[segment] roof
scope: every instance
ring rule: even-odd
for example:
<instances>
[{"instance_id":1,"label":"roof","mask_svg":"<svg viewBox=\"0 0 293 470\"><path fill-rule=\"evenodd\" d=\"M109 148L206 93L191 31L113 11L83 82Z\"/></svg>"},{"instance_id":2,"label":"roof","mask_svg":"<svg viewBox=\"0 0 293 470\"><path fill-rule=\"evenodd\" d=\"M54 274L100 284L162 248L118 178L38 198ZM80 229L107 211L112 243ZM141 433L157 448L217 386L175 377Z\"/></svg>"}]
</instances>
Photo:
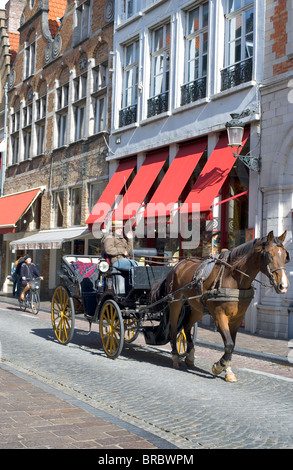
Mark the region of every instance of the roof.
<instances>
[{"instance_id":1,"label":"roof","mask_svg":"<svg viewBox=\"0 0 293 470\"><path fill-rule=\"evenodd\" d=\"M53 38L55 37L59 28L61 23L59 22L57 18L61 19L64 15L66 9L67 1L68 0L49 0L49 8L48 17L49 27Z\"/></svg>"},{"instance_id":2,"label":"roof","mask_svg":"<svg viewBox=\"0 0 293 470\"><path fill-rule=\"evenodd\" d=\"M9 32L8 33L9 38L9 42L10 48L9 46L9 51L11 55L11 63L12 65L17 54L19 45L19 33Z\"/></svg>"}]
</instances>

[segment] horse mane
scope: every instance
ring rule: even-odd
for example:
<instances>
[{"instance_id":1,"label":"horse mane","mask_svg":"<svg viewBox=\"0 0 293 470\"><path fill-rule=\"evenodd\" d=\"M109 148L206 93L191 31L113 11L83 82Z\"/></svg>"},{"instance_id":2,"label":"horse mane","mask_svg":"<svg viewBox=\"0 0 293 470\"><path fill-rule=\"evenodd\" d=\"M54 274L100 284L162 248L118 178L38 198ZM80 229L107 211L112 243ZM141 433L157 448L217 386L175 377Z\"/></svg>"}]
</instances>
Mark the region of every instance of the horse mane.
<instances>
[{"instance_id":1,"label":"horse mane","mask_svg":"<svg viewBox=\"0 0 293 470\"><path fill-rule=\"evenodd\" d=\"M231 250L228 262L230 263L233 269L237 269L242 270L246 263L248 259L253 253L260 252L263 246L263 241L260 239L255 239L240 245L236 247Z\"/></svg>"}]
</instances>

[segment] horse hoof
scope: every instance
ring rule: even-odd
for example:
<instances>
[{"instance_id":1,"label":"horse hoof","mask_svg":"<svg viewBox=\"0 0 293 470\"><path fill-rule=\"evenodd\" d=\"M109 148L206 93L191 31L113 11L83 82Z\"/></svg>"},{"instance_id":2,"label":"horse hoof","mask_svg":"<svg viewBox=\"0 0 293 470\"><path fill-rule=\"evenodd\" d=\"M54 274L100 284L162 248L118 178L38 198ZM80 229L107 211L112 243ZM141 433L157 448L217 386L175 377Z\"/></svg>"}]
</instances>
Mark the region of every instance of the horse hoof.
<instances>
[{"instance_id":1,"label":"horse hoof","mask_svg":"<svg viewBox=\"0 0 293 470\"><path fill-rule=\"evenodd\" d=\"M187 358L185 358L185 362L186 366L191 368L194 367L194 361L192 361Z\"/></svg>"},{"instance_id":2,"label":"horse hoof","mask_svg":"<svg viewBox=\"0 0 293 470\"><path fill-rule=\"evenodd\" d=\"M175 369L179 369L179 362L173 362L173 368Z\"/></svg>"},{"instance_id":3,"label":"horse hoof","mask_svg":"<svg viewBox=\"0 0 293 470\"><path fill-rule=\"evenodd\" d=\"M225 369L221 366L218 366L220 365L216 363L214 364L213 364L212 368L212 372L214 375L218 375L222 373L221 372Z\"/></svg>"},{"instance_id":4,"label":"horse hoof","mask_svg":"<svg viewBox=\"0 0 293 470\"><path fill-rule=\"evenodd\" d=\"M225 375L225 381L227 382L234 383L232 382L237 382L238 380L234 373L233 372L229 372L231 373Z\"/></svg>"}]
</instances>

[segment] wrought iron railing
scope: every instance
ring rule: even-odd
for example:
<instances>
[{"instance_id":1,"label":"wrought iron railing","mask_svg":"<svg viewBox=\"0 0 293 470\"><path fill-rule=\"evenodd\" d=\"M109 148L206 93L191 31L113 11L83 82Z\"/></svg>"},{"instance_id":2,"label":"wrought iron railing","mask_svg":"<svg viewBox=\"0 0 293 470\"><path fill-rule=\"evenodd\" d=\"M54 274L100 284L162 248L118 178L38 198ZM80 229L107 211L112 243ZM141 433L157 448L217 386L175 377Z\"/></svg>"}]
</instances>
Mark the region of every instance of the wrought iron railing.
<instances>
[{"instance_id":1,"label":"wrought iron railing","mask_svg":"<svg viewBox=\"0 0 293 470\"><path fill-rule=\"evenodd\" d=\"M223 91L249 81L252 79L252 74L253 62L252 57L236 64L230 66L226 68L221 71L221 91Z\"/></svg>"},{"instance_id":2,"label":"wrought iron railing","mask_svg":"<svg viewBox=\"0 0 293 470\"><path fill-rule=\"evenodd\" d=\"M205 77L198 79L181 86L181 106L198 100L206 97L206 77Z\"/></svg>"},{"instance_id":3,"label":"wrought iron railing","mask_svg":"<svg viewBox=\"0 0 293 470\"><path fill-rule=\"evenodd\" d=\"M162 113L168 111L168 99L169 95L168 90L167 92L157 95L149 99L148 98L147 107L147 117L149 117L157 115Z\"/></svg>"},{"instance_id":4,"label":"wrought iron railing","mask_svg":"<svg viewBox=\"0 0 293 470\"><path fill-rule=\"evenodd\" d=\"M137 105L135 104L136 105L129 106L120 110L119 113L119 127L123 127L134 123L137 121Z\"/></svg>"}]
</instances>

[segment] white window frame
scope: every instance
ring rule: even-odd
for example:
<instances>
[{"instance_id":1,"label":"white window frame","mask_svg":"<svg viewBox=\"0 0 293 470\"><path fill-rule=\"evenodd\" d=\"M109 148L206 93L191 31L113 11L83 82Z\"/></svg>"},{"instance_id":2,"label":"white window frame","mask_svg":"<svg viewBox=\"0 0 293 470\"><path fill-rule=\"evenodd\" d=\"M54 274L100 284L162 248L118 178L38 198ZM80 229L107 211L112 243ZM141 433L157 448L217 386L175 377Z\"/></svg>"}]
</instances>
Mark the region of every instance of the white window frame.
<instances>
[{"instance_id":1,"label":"white window frame","mask_svg":"<svg viewBox=\"0 0 293 470\"><path fill-rule=\"evenodd\" d=\"M37 43L33 42L29 45L26 45L24 49L24 79L25 79L33 75L35 71L36 51L36 44Z\"/></svg>"},{"instance_id":2,"label":"white window frame","mask_svg":"<svg viewBox=\"0 0 293 470\"><path fill-rule=\"evenodd\" d=\"M67 145L68 141L68 124L69 114L68 110L69 98L69 83L65 83L65 84L58 87L56 91L56 113L57 135L57 148Z\"/></svg>"},{"instance_id":3,"label":"white window frame","mask_svg":"<svg viewBox=\"0 0 293 470\"><path fill-rule=\"evenodd\" d=\"M122 104L122 109L137 104L138 98L138 92L139 70L139 41L140 40L136 39L124 46L124 54L123 77ZM128 56L128 50L129 52L132 47L132 51Z\"/></svg>"},{"instance_id":4,"label":"white window frame","mask_svg":"<svg viewBox=\"0 0 293 470\"><path fill-rule=\"evenodd\" d=\"M108 67L106 63L102 63L92 69L93 79L93 88L91 98L91 114L93 121L93 127L89 130L94 134L101 132L106 130L107 126L107 95L108 73Z\"/></svg>"},{"instance_id":5,"label":"white window frame","mask_svg":"<svg viewBox=\"0 0 293 470\"><path fill-rule=\"evenodd\" d=\"M152 31L151 74L151 88L150 93L152 97L165 93L169 91L170 83L170 63L167 62L170 61L171 35L171 23L169 22L153 30ZM162 29L163 36L162 47L156 47L156 34ZM169 36L170 40L169 44L167 43L168 31L169 29ZM161 61L158 65L158 62L161 58Z\"/></svg>"},{"instance_id":6,"label":"white window frame","mask_svg":"<svg viewBox=\"0 0 293 470\"><path fill-rule=\"evenodd\" d=\"M186 57L185 64L185 83L189 83L201 78L207 77L208 73L208 65L209 31L209 2L204 2L204 3L192 9L187 12L186 30L186 34L185 57ZM194 11L198 11L199 23L198 28L191 31L189 29L190 16ZM197 57L195 53L195 47L192 55L190 53L193 41L195 44L198 40L199 44L199 53ZM207 6L208 12L208 20L207 24L204 24L204 10ZM207 36L206 46L206 50L204 50L204 37ZM204 74L204 57L206 60L206 70ZM198 64L196 75L195 69L195 65L196 61ZM191 70L191 69L193 69L193 75Z\"/></svg>"},{"instance_id":7,"label":"white window frame","mask_svg":"<svg viewBox=\"0 0 293 470\"><path fill-rule=\"evenodd\" d=\"M255 35L254 26L254 19L253 22L253 29L247 33L246 28L246 15L248 11L253 10L253 15L255 18L255 8L254 1L248 0L237 0L239 8L229 8L234 4L235 0L227 0L225 19L226 17L225 40L225 67L228 67L254 57L254 39ZM241 36L237 37L234 35L230 35L230 28L233 22L235 23L240 16L241 23ZM252 34L252 54L247 54L247 36ZM236 61L236 44L240 45L240 59ZM233 30L236 31L236 25Z\"/></svg>"}]
</instances>

